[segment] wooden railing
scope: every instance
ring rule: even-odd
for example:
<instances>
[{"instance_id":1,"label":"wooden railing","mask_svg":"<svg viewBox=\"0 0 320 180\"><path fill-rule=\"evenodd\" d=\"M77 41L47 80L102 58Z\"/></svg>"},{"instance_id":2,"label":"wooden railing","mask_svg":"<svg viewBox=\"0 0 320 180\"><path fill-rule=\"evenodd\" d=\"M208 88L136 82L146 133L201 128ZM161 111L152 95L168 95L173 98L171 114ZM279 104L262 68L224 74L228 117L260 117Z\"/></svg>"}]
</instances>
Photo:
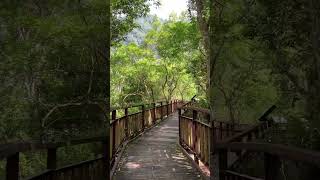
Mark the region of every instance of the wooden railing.
<instances>
[{"instance_id":1,"label":"wooden railing","mask_svg":"<svg viewBox=\"0 0 320 180\"><path fill-rule=\"evenodd\" d=\"M244 142L234 142L230 143L222 142L221 143L217 143L215 148L218 154L219 160L218 166L219 176L219 180L237 179L246 180L271 180L278 179L279 175L279 170L281 169L280 160L290 160L301 163L305 163L315 165L320 171L320 154L319 152L293 147L277 144L264 143ZM245 175L234 171L229 169L227 165L228 157L228 152L232 151L245 151L258 153L262 153L264 156L264 177L254 177L249 175Z\"/></svg>"},{"instance_id":2,"label":"wooden railing","mask_svg":"<svg viewBox=\"0 0 320 180\"><path fill-rule=\"evenodd\" d=\"M226 122L218 121L215 120L211 121L210 118L210 111L207 109L192 107L181 107L179 110L179 134L180 144L186 150L194 155L194 161L198 164L200 159L205 165L209 166L210 142L211 136L215 137L215 140L220 141L232 136L236 134L241 132L244 127L241 125L234 125L230 123Z\"/></svg>"},{"instance_id":3,"label":"wooden railing","mask_svg":"<svg viewBox=\"0 0 320 180\"><path fill-rule=\"evenodd\" d=\"M184 102L176 100L169 102L163 102L151 103L151 107L147 108L146 105L139 105L141 109L140 111L129 115L129 110L131 107L124 108L124 112L125 112L124 116L117 118L117 110L112 110L112 120L110 124L110 155L111 159L110 163L111 167L113 166L116 161L118 153L123 147L126 141L132 139L138 135L146 129L151 127L160 121L165 117L176 111L178 107L187 104ZM137 107L136 105L132 107Z\"/></svg>"},{"instance_id":4,"label":"wooden railing","mask_svg":"<svg viewBox=\"0 0 320 180\"><path fill-rule=\"evenodd\" d=\"M44 143L36 141L24 142L20 142L0 145L0 160L6 159L6 180L16 180L20 179L19 156L20 153L41 151L46 150L47 152L47 170L35 176L27 178L29 180L63 180L67 179L88 180L86 179L104 180L110 178L109 173L109 168L115 161L117 157L117 154L121 149L126 141L135 137L148 128L152 127L165 117L176 111L177 107L189 104L181 101L176 100L169 102L160 102L152 103L150 108L148 105L138 105L141 107L141 111L129 114L129 109L138 106L133 106L124 108L124 116L116 118L118 110L112 109L110 127L110 136L96 137L72 140L65 142ZM80 145L81 144L89 144L92 143L101 143L103 148L100 150L101 154L97 156L97 158L64 167L57 167L57 161L59 157L57 155L57 149L63 147ZM112 159L107 159L109 154Z\"/></svg>"},{"instance_id":5,"label":"wooden railing","mask_svg":"<svg viewBox=\"0 0 320 180\"><path fill-rule=\"evenodd\" d=\"M209 109L207 109L192 107L188 106L179 108L179 139L180 144L189 154L193 154L193 159L198 165L200 160L208 167L213 166L210 162L210 154L214 154L215 143L223 142L227 143L236 142L246 142L251 140L255 138L259 138L263 136L266 129L270 127L271 123L268 121L266 121L266 117L275 109L274 105L259 118L260 122L256 125L252 126L245 124L234 124L227 122L218 121L211 118ZM233 161L236 161L242 157L246 152L244 151L236 151L237 158ZM211 172L214 167L210 167Z\"/></svg>"},{"instance_id":6,"label":"wooden railing","mask_svg":"<svg viewBox=\"0 0 320 180\"><path fill-rule=\"evenodd\" d=\"M104 136L105 137L97 137L81 139L72 140L67 142L43 143L35 141L25 142L20 142L0 145L0 160L6 159L6 180L18 180L20 172L19 163L19 154L27 152L34 152L46 150L47 152L47 170L40 174L26 179L29 180L54 180L75 179L84 180L92 178L98 180L107 179L109 172L105 169L108 169L108 160L107 156L108 148L108 137ZM101 155L95 159L90 160L60 168L57 167L57 161L59 157L57 157L57 149L68 146L73 146L83 144L88 144L91 143L101 143L103 148L100 151Z\"/></svg>"}]
</instances>

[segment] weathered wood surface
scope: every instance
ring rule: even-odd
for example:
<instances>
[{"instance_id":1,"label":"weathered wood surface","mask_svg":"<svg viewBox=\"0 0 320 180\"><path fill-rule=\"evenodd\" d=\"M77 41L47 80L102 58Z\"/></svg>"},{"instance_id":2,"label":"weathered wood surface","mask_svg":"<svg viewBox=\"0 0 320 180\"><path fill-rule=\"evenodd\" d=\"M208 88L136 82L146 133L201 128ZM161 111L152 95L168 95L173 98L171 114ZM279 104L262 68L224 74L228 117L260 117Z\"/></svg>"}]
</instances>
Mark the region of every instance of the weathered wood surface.
<instances>
[{"instance_id":1,"label":"weathered wood surface","mask_svg":"<svg viewBox=\"0 0 320 180\"><path fill-rule=\"evenodd\" d=\"M200 173L192 165L184 155L178 145L179 128L178 127L178 116L176 112L166 120L137 139L130 143L123 154L113 178L115 180L134 180L159 179L192 180L201 179Z\"/></svg>"}]
</instances>

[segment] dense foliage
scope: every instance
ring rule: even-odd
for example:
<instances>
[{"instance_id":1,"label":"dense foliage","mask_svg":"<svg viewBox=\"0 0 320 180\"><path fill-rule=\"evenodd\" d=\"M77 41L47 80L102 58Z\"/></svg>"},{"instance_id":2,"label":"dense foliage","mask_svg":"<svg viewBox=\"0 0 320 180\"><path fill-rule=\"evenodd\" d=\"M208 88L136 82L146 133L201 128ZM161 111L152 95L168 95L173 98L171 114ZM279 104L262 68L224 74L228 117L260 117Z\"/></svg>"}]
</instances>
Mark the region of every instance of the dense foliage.
<instances>
[{"instance_id":1,"label":"dense foliage","mask_svg":"<svg viewBox=\"0 0 320 180\"><path fill-rule=\"evenodd\" d=\"M55 141L77 137L107 134L104 128L108 123L108 106L125 106L130 104L154 102L158 100L169 101L175 99L188 100L196 94L200 106L211 109L216 119L236 123L254 123L265 110L274 103L278 106L277 116L285 118L289 128L290 142L296 145L319 150L320 146L320 4L318 0L242 0L188 0L189 10L179 15L172 14L169 19L164 20L148 14L151 6L158 6L161 1L155 0L112 0L107 3L103 0L51 0L43 1L1 0L0 5L0 139L0 144L18 140L37 139L44 141ZM58 164L62 165L96 156L91 146L84 145L78 148L68 147L60 150L58 156L65 159ZM26 153L21 155L22 177L39 172L45 164L45 153L39 152L36 156ZM109 67L109 46L111 38L111 58ZM4 169L4 163L0 161L0 169ZM111 15L107 13L111 2ZM74 156L69 156L69 152L75 152ZM109 39L109 28L111 32Z\"/></svg>"},{"instance_id":2,"label":"dense foliage","mask_svg":"<svg viewBox=\"0 0 320 180\"><path fill-rule=\"evenodd\" d=\"M110 16L107 14L109 6L104 0L80 1L73 0L67 1L57 0L39 1L5 0L0 2L0 81L1 85L0 90L0 143L12 142L32 139L44 141L57 141L86 136L107 134L106 129L92 130L98 127L105 127L107 121L102 110L107 111L109 83L108 66L109 57L108 52L109 46L108 33ZM22 153L20 157L21 161L21 174L22 178L39 172L46 164L44 152L37 154ZM84 160L95 155L89 146L72 148L74 147L61 148L58 153L59 158L65 158L58 163L63 165L74 160ZM68 152L74 152L74 156L68 156ZM5 166L1 164L1 174Z\"/></svg>"},{"instance_id":3,"label":"dense foliage","mask_svg":"<svg viewBox=\"0 0 320 180\"><path fill-rule=\"evenodd\" d=\"M167 21L163 22L154 17L151 23L151 29L146 34L140 45L134 42L120 43L114 46L111 57L111 104L115 106L123 106L134 103L141 103L154 102L158 100L164 100L169 101L175 98L184 99L189 99L197 92L191 74L187 72L188 61L193 54L192 49L197 49L199 38L195 25L182 18L173 17Z\"/></svg>"}]
</instances>

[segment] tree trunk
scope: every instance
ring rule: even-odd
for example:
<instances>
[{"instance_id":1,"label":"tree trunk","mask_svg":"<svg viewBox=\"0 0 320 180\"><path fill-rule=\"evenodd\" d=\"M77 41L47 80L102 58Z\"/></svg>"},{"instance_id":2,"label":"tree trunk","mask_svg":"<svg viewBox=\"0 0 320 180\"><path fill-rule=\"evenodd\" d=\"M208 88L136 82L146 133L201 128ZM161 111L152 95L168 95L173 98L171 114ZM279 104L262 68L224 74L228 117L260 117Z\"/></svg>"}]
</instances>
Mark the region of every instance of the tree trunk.
<instances>
[{"instance_id":1,"label":"tree trunk","mask_svg":"<svg viewBox=\"0 0 320 180\"><path fill-rule=\"evenodd\" d=\"M312 23L312 30L310 38L311 39L312 47L312 62L307 76L308 78L308 91L309 91L307 99L307 105L306 109L310 120L312 121L312 127L316 128L319 132L320 130L320 111L319 113L320 105L320 98L319 94L320 86L320 51L319 53L320 45L320 1L316 0L310 0Z\"/></svg>"}]
</instances>

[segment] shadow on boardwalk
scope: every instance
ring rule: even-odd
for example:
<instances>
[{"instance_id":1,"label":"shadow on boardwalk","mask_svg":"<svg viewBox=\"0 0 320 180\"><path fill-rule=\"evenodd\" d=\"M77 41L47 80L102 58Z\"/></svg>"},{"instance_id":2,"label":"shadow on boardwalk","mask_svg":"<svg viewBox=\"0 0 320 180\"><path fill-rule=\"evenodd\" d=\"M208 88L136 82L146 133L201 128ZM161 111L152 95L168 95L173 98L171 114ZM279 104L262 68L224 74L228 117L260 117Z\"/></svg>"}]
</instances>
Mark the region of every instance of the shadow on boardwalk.
<instances>
[{"instance_id":1,"label":"shadow on boardwalk","mask_svg":"<svg viewBox=\"0 0 320 180\"><path fill-rule=\"evenodd\" d=\"M200 173L192 165L184 155L179 147L178 142L179 131L178 124L178 114L174 113L161 123L128 145L119 163L116 171L112 180L145 180L154 179L161 180L159 179L178 180L192 180L201 179Z\"/></svg>"}]
</instances>

